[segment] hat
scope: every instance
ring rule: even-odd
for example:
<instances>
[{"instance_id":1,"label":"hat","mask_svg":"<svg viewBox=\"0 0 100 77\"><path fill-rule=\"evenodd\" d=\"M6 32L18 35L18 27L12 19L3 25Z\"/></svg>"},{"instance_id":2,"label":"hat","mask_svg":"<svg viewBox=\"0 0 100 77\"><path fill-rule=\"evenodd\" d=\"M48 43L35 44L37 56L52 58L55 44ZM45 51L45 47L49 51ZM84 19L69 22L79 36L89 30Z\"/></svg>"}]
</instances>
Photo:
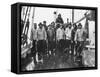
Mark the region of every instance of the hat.
<instances>
[{"instance_id":1,"label":"hat","mask_svg":"<svg viewBox=\"0 0 100 77\"><path fill-rule=\"evenodd\" d=\"M58 16L61 16L61 14L58 14Z\"/></svg>"},{"instance_id":2,"label":"hat","mask_svg":"<svg viewBox=\"0 0 100 77\"><path fill-rule=\"evenodd\" d=\"M40 25L38 26L42 25L41 21L38 25Z\"/></svg>"},{"instance_id":3,"label":"hat","mask_svg":"<svg viewBox=\"0 0 100 77\"><path fill-rule=\"evenodd\" d=\"M79 22L78 26L82 26L81 22L80 24Z\"/></svg>"},{"instance_id":4,"label":"hat","mask_svg":"<svg viewBox=\"0 0 100 77\"><path fill-rule=\"evenodd\" d=\"M43 23L46 23L46 21L43 21Z\"/></svg>"}]
</instances>

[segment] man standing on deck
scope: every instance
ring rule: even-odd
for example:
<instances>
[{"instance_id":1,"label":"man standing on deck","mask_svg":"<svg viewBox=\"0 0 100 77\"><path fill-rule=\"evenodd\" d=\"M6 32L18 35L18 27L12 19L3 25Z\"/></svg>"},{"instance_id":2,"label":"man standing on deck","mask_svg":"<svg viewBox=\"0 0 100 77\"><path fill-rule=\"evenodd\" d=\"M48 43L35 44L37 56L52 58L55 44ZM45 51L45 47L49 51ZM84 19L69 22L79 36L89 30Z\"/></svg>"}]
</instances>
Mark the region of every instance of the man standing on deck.
<instances>
[{"instance_id":1,"label":"man standing on deck","mask_svg":"<svg viewBox=\"0 0 100 77\"><path fill-rule=\"evenodd\" d=\"M55 33L54 35L54 30L51 24L50 24L47 32L48 36L48 47L49 53L50 51L52 55L53 54L54 44L55 37L54 39Z\"/></svg>"},{"instance_id":2,"label":"man standing on deck","mask_svg":"<svg viewBox=\"0 0 100 77\"><path fill-rule=\"evenodd\" d=\"M76 54L75 51L75 39L74 41L75 37L75 34L77 30L77 25L75 24L73 24L73 28L71 34L71 51L73 52L70 54L74 56Z\"/></svg>"},{"instance_id":3,"label":"man standing on deck","mask_svg":"<svg viewBox=\"0 0 100 77\"><path fill-rule=\"evenodd\" d=\"M77 50L77 56L80 56L82 52L84 46L85 36L84 37L85 32L83 28L82 30L82 24L80 22L78 25L78 28L75 35L75 41L77 45L76 49L77 48L76 52Z\"/></svg>"},{"instance_id":4,"label":"man standing on deck","mask_svg":"<svg viewBox=\"0 0 100 77\"><path fill-rule=\"evenodd\" d=\"M39 29L37 31L37 41L38 39L37 45L37 49L39 57L39 59L42 59L46 51L45 50L45 42L47 37L46 32L43 28L42 23L39 23Z\"/></svg>"},{"instance_id":5,"label":"man standing on deck","mask_svg":"<svg viewBox=\"0 0 100 77\"><path fill-rule=\"evenodd\" d=\"M56 37L57 43L58 55L60 57L61 57L63 53L64 43L64 29L62 28L62 24L61 26L59 23L58 28L56 32Z\"/></svg>"},{"instance_id":6,"label":"man standing on deck","mask_svg":"<svg viewBox=\"0 0 100 77\"><path fill-rule=\"evenodd\" d=\"M68 56L70 54L71 44L71 31L72 33L71 23L67 25L69 26L67 28L66 26L65 33L66 45L65 43L67 50L68 48Z\"/></svg>"},{"instance_id":7,"label":"man standing on deck","mask_svg":"<svg viewBox=\"0 0 100 77\"><path fill-rule=\"evenodd\" d=\"M64 22L61 16L61 14L59 14L56 20L56 23L59 24L63 24Z\"/></svg>"},{"instance_id":8,"label":"man standing on deck","mask_svg":"<svg viewBox=\"0 0 100 77\"><path fill-rule=\"evenodd\" d=\"M77 55L76 61L78 61L79 65L79 66L83 66L82 61L82 52L84 47L84 43L86 39L85 33L86 34L85 30L82 28L82 24L80 22L78 25L78 28L75 35L76 49L76 57Z\"/></svg>"},{"instance_id":9,"label":"man standing on deck","mask_svg":"<svg viewBox=\"0 0 100 77\"><path fill-rule=\"evenodd\" d=\"M36 64L36 54L37 52L36 48L37 36L37 25L38 24L34 23L34 28L32 28L31 33L32 46L32 47L31 51L34 59L34 63Z\"/></svg>"}]
</instances>

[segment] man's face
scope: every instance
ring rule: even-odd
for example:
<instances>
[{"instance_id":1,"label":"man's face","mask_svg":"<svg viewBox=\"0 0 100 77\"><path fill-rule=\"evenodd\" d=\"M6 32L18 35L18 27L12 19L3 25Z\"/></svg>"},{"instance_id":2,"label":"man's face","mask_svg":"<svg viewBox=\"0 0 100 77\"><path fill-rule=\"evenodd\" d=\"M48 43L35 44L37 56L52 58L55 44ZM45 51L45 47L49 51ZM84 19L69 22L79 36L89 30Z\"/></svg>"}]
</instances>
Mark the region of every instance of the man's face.
<instances>
[{"instance_id":1,"label":"man's face","mask_svg":"<svg viewBox=\"0 0 100 77\"><path fill-rule=\"evenodd\" d=\"M42 29L42 25L40 25L40 29Z\"/></svg>"},{"instance_id":2,"label":"man's face","mask_svg":"<svg viewBox=\"0 0 100 77\"><path fill-rule=\"evenodd\" d=\"M46 25L46 22L43 24Z\"/></svg>"},{"instance_id":3,"label":"man's face","mask_svg":"<svg viewBox=\"0 0 100 77\"><path fill-rule=\"evenodd\" d=\"M58 15L58 18L61 18L61 15Z\"/></svg>"},{"instance_id":4,"label":"man's face","mask_svg":"<svg viewBox=\"0 0 100 77\"><path fill-rule=\"evenodd\" d=\"M69 25L70 30L71 29L71 25Z\"/></svg>"},{"instance_id":5,"label":"man's face","mask_svg":"<svg viewBox=\"0 0 100 77\"><path fill-rule=\"evenodd\" d=\"M80 29L83 27L80 25L79 28Z\"/></svg>"},{"instance_id":6,"label":"man's face","mask_svg":"<svg viewBox=\"0 0 100 77\"><path fill-rule=\"evenodd\" d=\"M43 25L46 25L46 21L45 22L44 20Z\"/></svg>"}]
</instances>

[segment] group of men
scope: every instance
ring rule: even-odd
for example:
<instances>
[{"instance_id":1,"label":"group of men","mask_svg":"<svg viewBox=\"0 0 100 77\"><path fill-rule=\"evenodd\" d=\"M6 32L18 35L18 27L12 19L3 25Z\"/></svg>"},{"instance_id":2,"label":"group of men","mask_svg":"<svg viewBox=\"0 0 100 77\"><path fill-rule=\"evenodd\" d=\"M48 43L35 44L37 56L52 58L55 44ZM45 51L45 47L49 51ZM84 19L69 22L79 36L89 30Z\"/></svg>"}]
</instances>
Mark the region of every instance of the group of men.
<instances>
[{"instance_id":1,"label":"group of men","mask_svg":"<svg viewBox=\"0 0 100 77\"><path fill-rule=\"evenodd\" d=\"M51 55L59 55L59 57L66 53L63 51L67 51L67 54L80 56L84 46L84 42L86 39L85 33L86 35L86 33L82 27L82 25L80 22L78 25L74 24L68 22L68 18L67 21L67 23L65 24L61 16L61 14L59 14L56 20L56 22L52 22L51 24L47 26L46 24L46 20L45 22L44 20L42 24L41 21L38 25L35 23L34 22L34 27L32 27L31 33L32 47L31 51L33 55L35 63L36 63L36 53L38 53L38 58L40 59L44 57L44 56L48 54ZM37 27L37 26L39 26L38 30Z\"/></svg>"}]
</instances>

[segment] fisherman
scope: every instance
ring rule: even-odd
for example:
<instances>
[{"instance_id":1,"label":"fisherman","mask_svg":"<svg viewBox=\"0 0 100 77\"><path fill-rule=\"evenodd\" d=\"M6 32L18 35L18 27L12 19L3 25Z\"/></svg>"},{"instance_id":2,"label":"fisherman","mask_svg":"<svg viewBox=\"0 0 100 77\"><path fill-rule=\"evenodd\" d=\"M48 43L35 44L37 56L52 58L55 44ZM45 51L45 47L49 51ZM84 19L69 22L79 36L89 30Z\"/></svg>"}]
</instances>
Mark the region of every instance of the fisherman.
<instances>
[{"instance_id":1,"label":"fisherman","mask_svg":"<svg viewBox=\"0 0 100 77\"><path fill-rule=\"evenodd\" d=\"M82 51L84 46L85 36L84 37L85 32L83 28L82 29L82 24L80 23L78 24L78 28L75 35L75 41L77 45L76 48L78 49L76 50L77 56L81 56Z\"/></svg>"},{"instance_id":2,"label":"fisherman","mask_svg":"<svg viewBox=\"0 0 100 77\"><path fill-rule=\"evenodd\" d=\"M59 24L63 24L64 22L61 16L61 15L60 13L56 19L56 23Z\"/></svg>"},{"instance_id":3,"label":"fisherman","mask_svg":"<svg viewBox=\"0 0 100 77\"><path fill-rule=\"evenodd\" d=\"M46 40L44 42L45 52L46 50L45 55L49 52L46 51L48 50L47 47L47 31L48 29L46 20L45 22L44 20L42 26L43 24L43 30L45 31L46 35Z\"/></svg>"},{"instance_id":4,"label":"fisherman","mask_svg":"<svg viewBox=\"0 0 100 77\"><path fill-rule=\"evenodd\" d=\"M71 23L66 27L65 32L65 33L66 45L65 43L67 50L68 48L68 56L71 52L70 53L71 45L71 36L72 28L70 27L72 27Z\"/></svg>"},{"instance_id":5,"label":"fisherman","mask_svg":"<svg viewBox=\"0 0 100 77\"><path fill-rule=\"evenodd\" d=\"M32 49L31 50L34 60L35 65L37 62L36 61L36 57L37 49L36 51L37 43L36 45L37 41L37 25L38 24L34 23L34 26L31 31L31 35L32 45Z\"/></svg>"},{"instance_id":6,"label":"fisherman","mask_svg":"<svg viewBox=\"0 0 100 77\"><path fill-rule=\"evenodd\" d=\"M74 38L75 40L75 34L77 29L77 25L75 24L73 24L73 28L71 34L71 51L73 52L70 54L74 56L75 52L75 43Z\"/></svg>"},{"instance_id":7,"label":"fisherman","mask_svg":"<svg viewBox=\"0 0 100 77\"><path fill-rule=\"evenodd\" d=\"M52 22L51 24L53 32L54 37L53 42L53 48L55 51L56 45L56 29L55 22Z\"/></svg>"},{"instance_id":8,"label":"fisherman","mask_svg":"<svg viewBox=\"0 0 100 77\"><path fill-rule=\"evenodd\" d=\"M46 21L43 21L43 25L42 23L44 29L47 31L48 27L47 26Z\"/></svg>"},{"instance_id":9,"label":"fisherman","mask_svg":"<svg viewBox=\"0 0 100 77\"><path fill-rule=\"evenodd\" d=\"M54 29L52 25L50 24L47 32L48 36L48 49L51 55L52 54L53 55L54 43L55 38Z\"/></svg>"},{"instance_id":10,"label":"fisherman","mask_svg":"<svg viewBox=\"0 0 100 77\"><path fill-rule=\"evenodd\" d=\"M37 41L38 39L37 47L39 58L40 59L42 59L44 55L45 51L45 42L47 37L46 32L43 28L43 26L41 22L39 23L39 27L37 31Z\"/></svg>"},{"instance_id":11,"label":"fisherman","mask_svg":"<svg viewBox=\"0 0 100 77\"><path fill-rule=\"evenodd\" d=\"M78 28L75 35L76 49L76 60L74 61L78 62L79 66L83 66L82 59L82 52L84 47L84 43L86 39L86 33L84 29L82 28L82 24L80 22L78 25Z\"/></svg>"},{"instance_id":12,"label":"fisherman","mask_svg":"<svg viewBox=\"0 0 100 77\"><path fill-rule=\"evenodd\" d=\"M63 53L62 50L63 52L64 42L64 29L62 28L62 24L61 26L59 23L58 28L56 32L56 36L57 44L58 53L59 57L61 57Z\"/></svg>"}]
</instances>

